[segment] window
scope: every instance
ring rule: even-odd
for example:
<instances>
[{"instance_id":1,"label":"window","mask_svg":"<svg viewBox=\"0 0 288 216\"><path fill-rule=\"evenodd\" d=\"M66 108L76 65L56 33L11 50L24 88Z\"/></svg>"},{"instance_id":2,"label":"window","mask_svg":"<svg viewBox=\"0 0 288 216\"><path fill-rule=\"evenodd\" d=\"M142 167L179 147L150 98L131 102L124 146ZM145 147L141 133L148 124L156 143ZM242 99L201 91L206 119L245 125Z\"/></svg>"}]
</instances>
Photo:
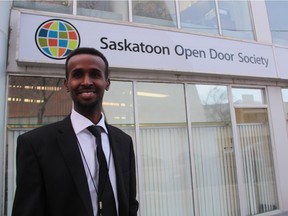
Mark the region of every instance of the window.
<instances>
[{"instance_id":1,"label":"window","mask_svg":"<svg viewBox=\"0 0 288 216\"><path fill-rule=\"evenodd\" d=\"M101 1L97 0L93 1L84 1L80 0L82 1L77 1L77 5L78 5L77 9L77 13L78 15L91 16L105 19L116 20L123 20L127 21L128 19L128 2L123 0L124 1L115 0L117 1L110 1L112 0L106 1Z\"/></svg>"},{"instance_id":2,"label":"window","mask_svg":"<svg viewBox=\"0 0 288 216\"><path fill-rule=\"evenodd\" d=\"M284 1L266 0L266 6L268 14L269 21L272 37L273 43L283 45L288 45L288 22L285 21L288 19L287 8L288 10L288 1Z\"/></svg>"},{"instance_id":3,"label":"window","mask_svg":"<svg viewBox=\"0 0 288 216\"><path fill-rule=\"evenodd\" d=\"M219 34L218 25L215 2L214 0L200 1L193 1L195 0L190 1L180 0L179 2L180 8L180 12L181 28L187 30L189 30L195 32L204 32L214 34Z\"/></svg>"},{"instance_id":4,"label":"window","mask_svg":"<svg viewBox=\"0 0 288 216\"><path fill-rule=\"evenodd\" d=\"M139 0L133 0L132 2L132 6L133 22L143 23L148 24L158 25L162 26L175 27L177 26L176 15L175 3L174 1L166 0L155 1L149 0L145 1Z\"/></svg>"},{"instance_id":5,"label":"window","mask_svg":"<svg viewBox=\"0 0 288 216\"><path fill-rule=\"evenodd\" d=\"M13 3L15 7L27 8L30 9L46 11L57 12L61 13L72 14L72 0L62 0L64 1L58 0L14 0L14 3Z\"/></svg>"},{"instance_id":6,"label":"window","mask_svg":"<svg viewBox=\"0 0 288 216\"><path fill-rule=\"evenodd\" d=\"M144 215L149 216L165 216L170 215L193 216L192 185L188 139L185 109L184 90L183 85L179 84L149 83L137 83L137 97L139 118L140 136L141 160L143 176L143 193L142 195Z\"/></svg>"},{"instance_id":7,"label":"window","mask_svg":"<svg viewBox=\"0 0 288 216\"><path fill-rule=\"evenodd\" d=\"M134 107L132 89L132 82L112 81L111 80L111 84L109 88L109 91L105 93L103 100L103 111L105 114L106 121L110 124L114 125L121 129L130 135L134 141L134 145L136 144L135 135Z\"/></svg>"},{"instance_id":8,"label":"window","mask_svg":"<svg viewBox=\"0 0 288 216\"><path fill-rule=\"evenodd\" d=\"M180 0L180 10L181 28L195 32L201 32L213 34L218 34L226 36L244 39L254 39L253 32L251 22L251 18L249 9L247 1L216 1L212 0L202 1L196 1L192 0L188 1Z\"/></svg>"},{"instance_id":9,"label":"window","mask_svg":"<svg viewBox=\"0 0 288 216\"><path fill-rule=\"evenodd\" d=\"M221 23L221 25L222 35L232 37L243 39L254 39L254 37L252 28L250 12L249 7L247 0L239 1L232 1L220 0L219 3L219 15Z\"/></svg>"},{"instance_id":10,"label":"window","mask_svg":"<svg viewBox=\"0 0 288 216\"><path fill-rule=\"evenodd\" d=\"M238 88L233 88L233 93L232 98L233 96L233 102L236 106L238 104L245 105L261 105L266 104L265 97L263 90L264 89Z\"/></svg>"},{"instance_id":11,"label":"window","mask_svg":"<svg viewBox=\"0 0 288 216\"><path fill-rule=\"evenodd\" d=\"M61 119L67 115L71 111L71 107L72 103L68 93L67 95L65 88L63 88L63 78L33 77L23 77L11 76L9 80L8 113L8 123L9 127L32 127L42 125L56 121Z\"/></svg>"}]
</instances>

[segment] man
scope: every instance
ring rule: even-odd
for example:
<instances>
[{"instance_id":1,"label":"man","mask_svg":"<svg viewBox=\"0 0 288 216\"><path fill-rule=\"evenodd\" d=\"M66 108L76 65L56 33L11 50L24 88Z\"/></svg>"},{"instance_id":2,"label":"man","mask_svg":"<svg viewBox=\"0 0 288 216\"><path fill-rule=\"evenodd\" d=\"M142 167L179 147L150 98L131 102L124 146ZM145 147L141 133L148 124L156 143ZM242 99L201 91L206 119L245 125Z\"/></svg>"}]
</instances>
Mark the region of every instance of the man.
<instances>
[{"instance_id":1,"label":"man","mask_svg":"<svg viewBox=\"0 0 288 216\"><path fill-rule=\"evenodd\" d=\"M79 48L71 52L66 61L65 65L66 77L64 84L73 101L73 108L71 114L61 121L35 129L18 137L16 162L17 170L16 181L17 185L13 207L12 216L95 216L99 215L108 216L137 216L138 204L136 197L136 181L134 152L131 137L120 130L105 123L105 116L101 111L104 92L108 90L110 85L108 61L102 53L92 48ZM109 193L99 188L100 179L104 179L105 188L109 181L111 195L109 204L103 199ZM89 129L91 125L101 125L100 134L102 141L97 140ZM106 174L100 174L101 167L98 156L103 151L106 158ZM106 213L112 209L115 213ZM101 152L97 147L103 146Z\"/></svg>"}]
</instances>

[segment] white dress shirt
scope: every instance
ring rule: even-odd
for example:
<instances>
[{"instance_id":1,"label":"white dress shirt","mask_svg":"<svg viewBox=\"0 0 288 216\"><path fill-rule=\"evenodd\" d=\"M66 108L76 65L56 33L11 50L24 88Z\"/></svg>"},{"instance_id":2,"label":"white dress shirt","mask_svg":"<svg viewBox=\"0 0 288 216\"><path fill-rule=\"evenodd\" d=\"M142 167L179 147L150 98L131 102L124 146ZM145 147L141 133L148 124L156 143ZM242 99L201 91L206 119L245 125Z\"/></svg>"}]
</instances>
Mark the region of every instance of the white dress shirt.
<instances>
[{"instance_id":1,"label":"white dress shirt","mask_svg":"<svg viewBox=\"0 0 288 216\"><path fill-rule=\"evenodd\" d=\"M87 126L95 125L91 121L77 112L72 108L71 116L71 120L73 128L78 140L79 149L81 154L87 178L93 208L94 216L97 216L98 203L97 200L97 194L98 178L99 168L98 161L96 155L96 138L88 131ZM105 133L101 132L102 144L103 150L106 158L108 170L109 170L109 175L112 187L114 194L117 212L118 214L118 201L116 183L116 179L115 166L113 157L109 142L108 136L108 132L105 123L105 117L103 113L102 114L101 120L96 124L100 126L104 129Z\"/></svg>"}]
</instances>

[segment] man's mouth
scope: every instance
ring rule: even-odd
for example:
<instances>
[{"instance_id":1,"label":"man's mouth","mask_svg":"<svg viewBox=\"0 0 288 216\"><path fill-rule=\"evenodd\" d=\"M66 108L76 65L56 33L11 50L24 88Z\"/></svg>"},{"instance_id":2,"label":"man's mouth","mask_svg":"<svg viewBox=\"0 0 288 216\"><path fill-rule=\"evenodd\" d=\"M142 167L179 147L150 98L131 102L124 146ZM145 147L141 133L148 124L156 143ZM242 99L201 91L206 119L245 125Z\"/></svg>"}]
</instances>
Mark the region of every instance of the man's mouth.
<instances>
[{"instance_id":1,"label":"man's mouth","mask_svg":"<svg viewBox=\"0 0 288 216\"><path fill-rule=\"evenodd\" d=\"M96 92L96 90L94 89L81 89L77 91L77 94L81 96L81 97L85 99L89 99L95 96Z\"/></svg>"},{"instance_id":2,"label":"man's mouth","mask_svg":"<svg viewBox=\"0 0 288 216\"><path fill-rule=\"evenodd\" d=\"M79 94L84 94L89 93L93 94L91 93L95 94L96 93L96 89L80 89L76 92Z\"/></svg>"}]
</instances>

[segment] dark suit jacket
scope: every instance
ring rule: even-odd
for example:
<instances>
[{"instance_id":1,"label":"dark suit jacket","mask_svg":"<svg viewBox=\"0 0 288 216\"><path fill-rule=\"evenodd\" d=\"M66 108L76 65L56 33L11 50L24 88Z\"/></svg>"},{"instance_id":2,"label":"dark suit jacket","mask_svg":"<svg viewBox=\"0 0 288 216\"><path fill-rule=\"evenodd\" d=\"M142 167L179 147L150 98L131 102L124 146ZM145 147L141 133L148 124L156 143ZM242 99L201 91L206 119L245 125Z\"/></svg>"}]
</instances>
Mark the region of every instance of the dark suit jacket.
<instances>
[{"instance_id":1,"label":"dark suit jacket","mask_svg":"<svg viewBox=\"0 0 288 216\"><path fill-rule=\"evenodd\" d=\"M70 115L62 121L38 128L19 136L17 143L17 153L16 160L17 174L16 181L17 185L12 212L12 216L93 216L91 200L86 176L80 152L77 143L77 139L71 124ZM135 159L131 137L120 130L110 125L107 125L110 142L115 163L119 209L119 216L133 216L137 215L138 205L136 198L136 186Z\"/></svg>"}]
</instances>

